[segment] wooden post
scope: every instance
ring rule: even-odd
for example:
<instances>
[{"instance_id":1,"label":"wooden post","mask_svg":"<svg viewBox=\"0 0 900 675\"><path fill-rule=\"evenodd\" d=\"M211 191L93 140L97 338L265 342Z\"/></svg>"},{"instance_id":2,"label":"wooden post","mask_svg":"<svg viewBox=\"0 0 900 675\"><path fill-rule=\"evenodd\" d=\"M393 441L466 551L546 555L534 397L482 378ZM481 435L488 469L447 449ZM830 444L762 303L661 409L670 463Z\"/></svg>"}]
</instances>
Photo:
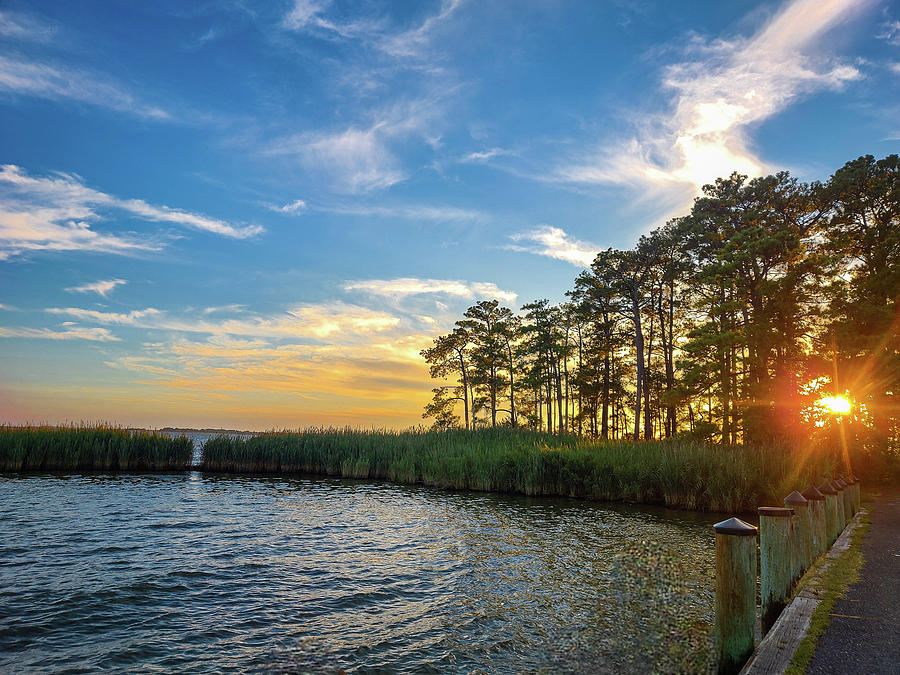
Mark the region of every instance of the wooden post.
<instances>
[{"instance_id":1,"label":"wooden post","mask_svg":"<svg viewBox=\"0 0 900 675\"><path fill-rule=\"evenodd\" d=\"M802 494L807 500L811 523L812 547L810 565L820 555L826 551L826 530L825 497L815 486L809 486Z\"/></svg>"},{"instance_id":2,"label":"wooden post","mask_svg":"<svg viewBox=\"0 0 900 675\"><path fill-rule=\"evenodd\" d=\"M716 547L716 640L718 673L738 673L754 649L756 609L757 529L736 517L714 524Z\"/></svg>"},{"instance_id":3,"label":"wooden post","mask_svg":"<svg viewBox=\"0 0 900 675\"><path fill-rule=\"evenodd\" d=\"M792 552L792 571L793 583L796 583L811 564L812 548L811 516L807 499L801 493L794 491L784 499L785 506L794 510L794 515L792 522L794 529Z\"/></svg>"},{"instance_id":4,"label":"wooden post","mask_svg":"<svg viewBox=\"0 0 900 675\"><path fill-rule=\"evenodd\" d=\"M861 507L861 502L860 481L855 475L851 475L853 482L853 492L855 507L855 511L859 511Z\"/></svg>"},{"instance_id":5,"label":"wooden post","mask_svg":"<svg viewBox=\"0 0 900 675\"><path fill-rule=\"evenodd\" d=\"M837 491L829 482L819 486L818 489L825 497L826 531L826 544L825 549L828 550L836 539L838 530Z\"/></svg>"},{"instance_id":6,"label":"wooden post","mask_svg":"<svg viewBox=\"0 0 900 675\"><path fill-rule=\"evenodd\" d=\"M835 539L840 536L844 529L847 521L844 510L844 489L839 481L835 479L831 484L834 489L835 489L837 497L836 505L837 513L837 520L838 524Z\"/></svg>"},{"instance_id":7,"label":"wooden post","mask_svg":"<svg viewBox=\"0 0 900 675\"><path fill-rule=\"evenodd\" d=\"M847 477L841 477L838 481L839 485L843 485L843 497L845 516L845 520L849 523L854 513L852 499L852 492L851 483Z\"/></svg>"},{"instance_id":8,"label":"wooden post","mask_svg":"<svg viewBox=\"0 0 900 675\"><path fill-rule=\"evenodd\" d=\"M791 518L794 512L792 508L774 507L758 507L760 523L760 568L761 590L761 619L763 636L770 629L785 606L791 590L792 573L791 550L792 546L791 535Z\"/></svg>"}]
</instances>

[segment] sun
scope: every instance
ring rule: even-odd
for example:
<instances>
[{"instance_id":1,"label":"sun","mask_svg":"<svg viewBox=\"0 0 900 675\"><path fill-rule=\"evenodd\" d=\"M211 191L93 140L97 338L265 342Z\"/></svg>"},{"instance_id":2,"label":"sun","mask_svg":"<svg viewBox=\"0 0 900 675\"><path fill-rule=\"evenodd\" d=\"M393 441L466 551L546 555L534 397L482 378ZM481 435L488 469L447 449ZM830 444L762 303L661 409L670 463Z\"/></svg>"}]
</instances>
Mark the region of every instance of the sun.
<instances>
[{"instance_id":1,"label":"sun","mask_svg":"<svg viewBox=\"0 0 900 675\"><path fill-rule=\"evenodd\" d=\"M842 396L828 396L819 400L818 404L824 408L830 413L838 415L843 415L849 413L851 408L849 400Z\"/></svg>"}]
</instances>

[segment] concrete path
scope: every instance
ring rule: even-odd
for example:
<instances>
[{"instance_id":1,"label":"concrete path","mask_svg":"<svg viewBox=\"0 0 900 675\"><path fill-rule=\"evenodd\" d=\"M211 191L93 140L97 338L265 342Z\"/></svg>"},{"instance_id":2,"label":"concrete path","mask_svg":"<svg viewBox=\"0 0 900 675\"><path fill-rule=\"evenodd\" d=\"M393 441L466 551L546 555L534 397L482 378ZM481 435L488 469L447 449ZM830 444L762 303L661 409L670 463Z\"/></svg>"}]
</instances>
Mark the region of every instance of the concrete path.
<instances>
[{"instance_id":1,"label":"concrete path","mask_svg":"<svg viewBox=\"0 0 900 675\"><path fill-rule=\"evenodd\" d=\"M806 674L900 674L900 492L882 493L872 505L872 525L863 542L862 549L864 560L859 579L836 604L829 626L820 640Z\"/></svg>"}]
</instances>

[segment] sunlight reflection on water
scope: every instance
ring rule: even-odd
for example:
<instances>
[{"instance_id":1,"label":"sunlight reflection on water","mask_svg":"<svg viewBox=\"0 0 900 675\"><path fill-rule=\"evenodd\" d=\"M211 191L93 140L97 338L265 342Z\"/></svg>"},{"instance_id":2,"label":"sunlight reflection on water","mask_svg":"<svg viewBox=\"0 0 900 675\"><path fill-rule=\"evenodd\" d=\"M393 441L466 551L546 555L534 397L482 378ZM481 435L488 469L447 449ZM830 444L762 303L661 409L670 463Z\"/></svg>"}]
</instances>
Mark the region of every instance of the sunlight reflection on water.
<instances>
[{"instance_id":1,"label":"sunlight reflection on water","mask_svg":"<svg viewBox=\"0 0 900 675\"><path fill-rule=\"evenodd\" d=\"M678 649L705 647L712 618L714 554L711 516L649 508L612 507L576 501L462 493L352 481L210 476L194 472L185 475L0 477L0 670L122 669L294 671L299 670L484 671L568 671L670 668L682 658Z\"/></svg>"}]
</instances>

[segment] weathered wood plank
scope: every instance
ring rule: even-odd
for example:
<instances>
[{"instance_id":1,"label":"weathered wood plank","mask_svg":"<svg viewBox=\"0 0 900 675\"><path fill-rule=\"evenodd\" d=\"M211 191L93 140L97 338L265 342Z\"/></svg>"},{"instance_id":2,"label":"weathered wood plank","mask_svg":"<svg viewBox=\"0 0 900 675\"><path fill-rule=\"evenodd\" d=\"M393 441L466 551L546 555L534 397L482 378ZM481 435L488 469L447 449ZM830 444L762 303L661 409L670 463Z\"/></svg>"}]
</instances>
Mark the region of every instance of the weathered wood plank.
<instances>
[{"instance_id":1,"label":"weathered wood plank","mask_svg":"<svg viewBox=\"0 0 900 675\"><path fill-rule=\"evenodd\" d=\"M770 630L759 644L755 653L741 671L741 675L764 675L784 673L809 629L811 617L819 603L819 587L834 559L840 557L850 546L853 534L865 510L860 510L825 556L822 566L813 574L807 575L802 582L802 586L791 603L785 608Z\"/></svg>"}]
</instances>

